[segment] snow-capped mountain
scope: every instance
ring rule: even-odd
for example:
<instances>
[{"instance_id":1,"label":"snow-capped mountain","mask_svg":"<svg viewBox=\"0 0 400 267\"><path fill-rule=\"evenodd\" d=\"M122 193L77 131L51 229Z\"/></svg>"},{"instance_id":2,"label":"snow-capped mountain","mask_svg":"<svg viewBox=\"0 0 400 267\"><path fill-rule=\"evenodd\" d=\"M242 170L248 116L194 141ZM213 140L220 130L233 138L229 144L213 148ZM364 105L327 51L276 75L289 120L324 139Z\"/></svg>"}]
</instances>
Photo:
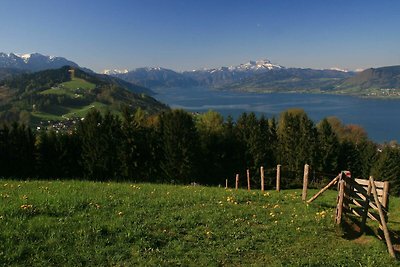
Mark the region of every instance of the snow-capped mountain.
<instances>
[{"instance_id":1,"label":"snow-capped mountain","mask_svg":"<svg viewBox=\"0 0 400 267\"><path fill-rule=\"evenodd\" d=\"M309 88L313 89L318 87L327 88L337 80L349 77L354 73L341 70L318 70L298 68L287 68L277 64L271 63L271 61L265 59L263 60L252 61L234 66L179 72L158 67L156 68L138 68L122 74L110 74L127 81L136 83L150 88L163 87L183 87L202 86L216 88L257 88L271 88L276 91L278 87L284 89Z\"/></svg>"},{"instance_id":2,"label":"snow-capped mountain","mask_svg":"<svg viewBox=\"0 0 400 267\"><path fill-rule=\"evenodd\" d=\"M115 76L130 82L134 82L149 87L155 87L206 86L219 86L239 81L254 75L271 71L285 69L285 67L273 63L266 59L261 60L251 61L235 66L224 67L208 69L204 69L181 72L176 72L172 70L159 67L150 67L138 68L130 71L124 70L106 70L102 72L105 74Z\"/></svg>"},{"instance_id":3,"label":"snow-capped mountain","mask_svg":"<svg viewBox=\"0 0 400 267\"><path fill-rule=\"evenodd\" d=\"M107 69L103 70L102 74L111 75L124 74L130 72L126 69L121 70L119 69L115 69L109 70L111 69Z\"/></svg>"},{"instance_id":4,"label":"snow-capped mountain","mask_svg":"<svg viewBox=\"0 0 400 267\"><path fill-rule=\"evenodd\" d=\"M276 69L281 69L285 67L271 63L268 59L263 59L265 60L250 61L246 63L238 65L239 66L232 66L228 68L231 71L257 71L255 72L271 70Z\"/></svg>"},{"instance_id":5,"label":"snow-capped mountain","mask_svg":"<svg viewBox=\"0 0 400 267\"><path fill-rule=\"evenodd\" d=\"M54 69L62 67L68 65L74 67L80 67L76 63L66 59L62 57L46 56L38 53L22 54L8 53L10 54L2 53L0 51L0 68L11 68L24 70L29 71L38 71L48 69Z\"/></svg>"},{"instance_id":6,"label":"snow-capped mountain","mask_svg":"<svg viewBox=\"0 0 400 267\"><path fill-rule=\"evenodd\" d=\"M350 71L348 69L344 69L336 67L333 67L328 70L331 70L343 72L347 72L346 73Z\"/></svg>"},{"instance_id":7,"label":"snow-capped mountain","mask_svg":"<svg viewBox=\"0 0 400 267\"><path fill-rule=\"evenodd\" d=\"M259 60L255 61L251 60L249 62L234 66L214 68L208 69L194 70L191 72L207 72L211 73L220 72L242 72L259 73L271 70L282 69L286 68L284 67L276 64L270 63L272 62L267 59L262 59L264 60Z\"/></svg>"},{"instance_id":8,"label":"snow-capped mountain","mask_svg":"<svg viewBox=\"0 0 400 267\"><path fill-rule=\"evenodd\" d=\"M285 67L273 63L266 59L261 60L251 61L235 66L224 67L209 69L196 70L188 72L183 72L184 75L191 78L195 80L199 83L203 85L216 87L221 86L242 80L253 76L257 74L266 73L272 71L285 69Z\"/></svg>"}]
</instances>

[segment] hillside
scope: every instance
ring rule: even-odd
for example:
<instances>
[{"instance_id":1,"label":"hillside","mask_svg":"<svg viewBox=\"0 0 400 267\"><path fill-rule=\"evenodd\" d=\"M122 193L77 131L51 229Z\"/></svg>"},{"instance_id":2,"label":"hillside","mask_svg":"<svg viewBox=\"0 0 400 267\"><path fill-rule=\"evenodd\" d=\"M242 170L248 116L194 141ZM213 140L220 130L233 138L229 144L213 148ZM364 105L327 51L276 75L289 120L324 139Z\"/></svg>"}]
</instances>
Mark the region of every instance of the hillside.
<instances>
[{"instance_id":1,"label":"hillside","mask_svg":"<svg viewBox=\"0 0 400 267\"><path fill-rule=\"evenodd\" d=\"M329 191L308 206L301 202L301 190L269 191L263 193L258 190L236 190L212 187L117 183L102 183L71 181L18 181L2 180L0 208L0 262L7 266L80 266L84 265L105 266L297 266L399 266L387 253L385 244L370 232L357 238L345 235L341 229L335 227L333 221L336 191ZM393 197L390 202L394 212L389 215L389 228L398 231L399 200ZM372 224L371 229L378 228Z\"/></svg>"},{"instance_id":2,"label":"hillside","mask_svg":"<svg viewBox=\"0 0 400 267\"><path fill-rule=\"evenodd\" d=\"M353 75L352 73L333 70L319 70L295 68L287 68L283 69L276 69L249 77L228 85L220 87L222 89L227 89L250 92L316 92L329 90L333 89L336 84L344 79Z\"/></svg>"},{"instance_id":3,"label":"hillside","mask_svg":"<svg viewBox=\"0 0 400 267\"><path fill-rule=\"evenodd\" d=\"M400 66L387 66L389 67L373 68L367 69L359 73L355 76L344 80L335 87L335 91L346 92L363 95L370 96L400 96Z\"/></svg>"},{"instance_id":4,"label":"hillside","mask_svg":"<svg viewBox=\"0 0 400 267\"><path fill-rule=\"evenodd\" d=\"M29 74L23 74L6 79L0 82L0 121L11 121L15 120L36 125L43 121L60 121L70 119L74 117L82 117L92 108L97 108L104 111L109 110L114 113L118 113L124 105L133 109L140 108L150 113L157 112L166 108L166 106L142 92L151 92L146 88L128 83L112 77L101 75L87 73L77 68L66 67L54 70L47 70Z\"/></svg>"},{"instance_id":5,"label":"hillside","mask_svg":"<svg viewBox=\"0 0 400 267\"><path fill-rule=\"evenodd\" d=\"M121 73L114 73L113 76L117 77L126 81L144 86L150 88L158 88L181 87L188 87L197 86L200 84L193 79L175 71L163 68L138 68L129 72Z\"/></svg>"},{"instance_id":6,"label":"hillside","mask_svg":"<svg viewBox=\"0 0 400 267\"><path fill-rule=\"evenodd\" d=\"M12 68L4 68L0 67L0 80L7 79L5 78L10 78L15 75L21 74L26 72L26 71L18 69Z\"/></svg>"}]
</instances>

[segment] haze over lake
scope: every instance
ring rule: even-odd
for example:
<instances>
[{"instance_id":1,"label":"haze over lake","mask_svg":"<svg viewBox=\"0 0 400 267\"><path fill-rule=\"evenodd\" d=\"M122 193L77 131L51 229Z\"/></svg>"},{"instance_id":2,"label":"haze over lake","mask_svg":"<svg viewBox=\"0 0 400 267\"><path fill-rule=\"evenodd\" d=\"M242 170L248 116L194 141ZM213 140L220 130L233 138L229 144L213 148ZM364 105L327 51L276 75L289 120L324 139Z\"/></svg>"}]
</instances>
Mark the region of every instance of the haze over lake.
<instances>
[{"instance_id":1,"label":"haze over lake","mask_svg":"<svg viewBox=\"0 0 400 267\"><path fill-rule=\"evenodd\" d=\"M367 131L368 135L372 140L380 143L393 140L399 140L400 134L400 100L367 99L363 98L348 96L316 94L300 94L292 93L288 94L274 93L269 94L241 93L225 91L217 91L204 88L169 88L167 89L155 89L157 94L155 98L170 105L173 108L181 108L189 111L198 112L203 112L211 109L219 112L225 116L231 115L235 118L243 112L254 112L257 114L263 114L269 117L275 116L278 117L281 112L290 108L301 108L305 110L310 117L316 122L327 116L335 116L342 120L345 124L356 124L361 126Z\"/></svg>"}]
</instances>

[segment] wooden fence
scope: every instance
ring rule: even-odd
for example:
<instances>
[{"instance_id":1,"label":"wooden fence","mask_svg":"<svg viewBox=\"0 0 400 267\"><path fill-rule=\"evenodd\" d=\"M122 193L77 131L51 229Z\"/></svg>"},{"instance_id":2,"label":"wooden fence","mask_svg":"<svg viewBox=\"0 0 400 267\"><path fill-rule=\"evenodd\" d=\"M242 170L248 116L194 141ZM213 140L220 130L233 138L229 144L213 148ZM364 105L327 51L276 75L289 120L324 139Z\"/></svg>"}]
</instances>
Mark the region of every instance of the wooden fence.
<instances>
[{"instance_id":1,"label":"wooden fence","mask_svg":"<svg viewBox=\"0 0 400 267\"><path fill-rule=\"evenodd\" d=\"M303 187L302 196L303 200L305 200L307 193L308 180L309 174L309 170L310 166L306 163L304 167L303 183ZM282 167L279 163L274 170L276 170L276 184L275 188L278 193L281 189L281 172L282 174L281 167ZM260 187L261 191L264 191L266 186L265 181L265 170L263 166L261 166L260 169ZM251 176L250 171L248 168L246 171L247 185L247 189L250 191L252 187L251 184ZM239 181L240 175L237 173L234 180L235 182L235 186L234 186L236 190L239 189ZM228 188L229 180L230 179L226 179L225 182L225 188Z\"/></svg>"},{"instance_id":2,"label":"wooden fence","mask_svg":"<svg viewBox=\"0 0 400 267\"><path fill-rule=\"evenodd\" d=\"M389 182L375 181L372 176L368 179L352 179L349 171L343 171L306 202L310 203L333 185L338 184L338 194L335 220L336 224L342 223L343 216L347 213L352 214L361 218L361 231L365 231L367 217L379 223L379 227L383 230L388 250L391 256L395 257L394 250L391 241L389 231L387 227L387 216L389 208ZM310 166L305 163L304 170L303 181L302 200L305 201L307 197L307 190ZM276 170L276 190L280 192L281 174L281 165L277 165ZM261 191L265 191L264 168L260 167ZM251 182L249 169L246 171L247 179L247 188L251 191ZM235 175L235 189L239 188L239 174ZM226 180L226 189L228 186L228 180Z\"/></svg>"},{"instance_id":3,"label":"wooden fence","mask_svg":"<svg viewBox=\"0 0 400 267\"><path fill-rule=\"evenodd\" d=\"M377 221L384 234L385 239L388 249L389 254L393 257L395 257L395 253L391 242L390 235L387 225L387 217L389 201L388 195L389 187L389 183L385 182L375 181L372 176L368 179L353 179L342 174L339 183L339 191L337 201L336 215L335 220L337 224L341 223L343 214L347 212L351 213L361 218L362 218L361 225L363 232L365 229L367 218Z\"/></svg>"}]
</instances>

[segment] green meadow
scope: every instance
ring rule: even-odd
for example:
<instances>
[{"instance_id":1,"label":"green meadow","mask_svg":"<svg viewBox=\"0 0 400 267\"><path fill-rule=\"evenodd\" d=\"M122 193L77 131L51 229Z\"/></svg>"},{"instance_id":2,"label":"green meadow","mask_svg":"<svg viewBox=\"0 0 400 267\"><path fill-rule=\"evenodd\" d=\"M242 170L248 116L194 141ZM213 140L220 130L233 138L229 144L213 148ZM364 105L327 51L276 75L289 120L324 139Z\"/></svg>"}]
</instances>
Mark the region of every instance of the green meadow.
<instances>
[{"instance_id":1,"label":"green meadow","mask_svg":"<svg viewBox=\"0 0 400 267\"><path fill-rule=\"evenodd\" d=\"M346 236L343 229L334 225L336 191L329 191L309 205L301 201L301 190L265 191L255 190L251 191L227 189L216 187L165 185L125 183L106 183L78 181L22 181L0 180L0 263L5 266L217 266L394 266L398 263L389 256L384 241L378 239L372 232L353 238ZM391 198L391 208L394 212L389 214L389 227L392 231L399 230L400 226L399 199ZM378 228L373 223L369 222L370 229ZM309 196L317 191L310 190Z\"/></svg>"}]
</instances>

